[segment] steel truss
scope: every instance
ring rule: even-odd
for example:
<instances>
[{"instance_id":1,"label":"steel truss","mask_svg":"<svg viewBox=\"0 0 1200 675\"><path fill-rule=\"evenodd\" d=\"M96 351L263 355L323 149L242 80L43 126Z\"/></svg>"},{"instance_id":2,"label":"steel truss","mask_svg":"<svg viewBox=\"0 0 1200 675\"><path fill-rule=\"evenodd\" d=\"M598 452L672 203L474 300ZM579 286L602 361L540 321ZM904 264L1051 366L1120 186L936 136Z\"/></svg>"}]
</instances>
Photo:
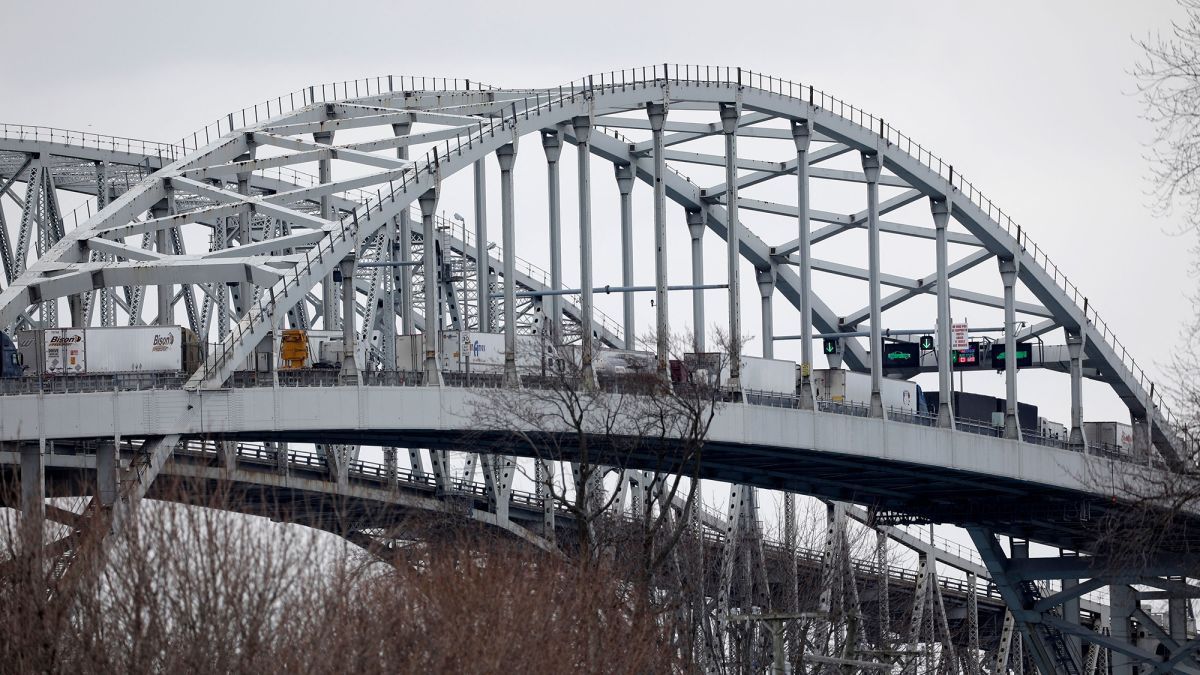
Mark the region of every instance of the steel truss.
<instances>
[{"instance_id":1,"label":"steel truss","mask_svg":"<svg viewBox=\"0 0 1200 675\"><path fill-rule=\"evenodd\" d=\"M342 331L347 343L366 342L366 360L342 364L347 381L394 364L396 332L423 332L434 354L441 329L504 330L510 355L518 332L559 331L580 341L627 347L634 323L629 291L621 324L606 318L593 307L592 260L584 254L581 288L560 302L561 280L557 173L550 172L552 266L548 275L516 258L513 167L521 137L537 135L552 166L565 144L579 148L581 192L590 194L589 157L612 163L622 201L623 281L631 287L629 193L639 179L654 188L655 284L659 367L664 369L667 305L665 231L668 200L687 213L696 287L705 280L698 248L707 229L727 243L731 334L740 336L738 269L743 260L754 266L765 309L763 340L771 344L770 303L777 294L803 313L804 368L812 367L811 333L870 333L870 342L847 336L840 355L851 368L870 372L879 392L881 313L932 293L937 295L939 340L948 345L950 300L1005 310L1006 346L1063 329L1068 352L1058 363L1072 378L1072 443L1084 448L1079 380L1086 375L1106 382L1129 406L1139 453L1176 465L1184 452L1153 386L1079 292L1009 218L945 163L883 121L809 86L735 69L689 66L658 66L587 77L554 89L508 90L457 81L386 77L311 88L229 116L173 145L7 125L0 134L0 202L7 198L21 213L14 237L0 208L0 327L65 325L64 309L72 325L171 324L180 308L188 326L214 345L207 364L184 384L192 392L225 387L272 330L285 326ZM1006 558L988 530L972 532L1002 593L1039 669L1077 673L1096 665L1098 650L1083 653L1075 637L1114 652L1114 669L1147 657L1114 623L1111 635L1081 631L1062 608L1079 597L1063 592L1043 598L1021 563ZM752 606L771 585L746 547L725 547L720 607ZM936 270L917 279L883 273L878 262L880 233L936 242ZM442 184L470 167L475 177L475 233L444 220L436 212ZM870 299L861 307L836 310L812 292L812 272L868 283ZM812 208L810 190L825 181L862 185L865 207L847 215ZM812 245L865 229L869 245L867 268L812 257ZM908 633L926 644L949 638L931 565L915 616L936 621ZM848 558L833 527L824 576L843 585L820 609L856 605L854 572L837 572ZM502 247L488 243L485 163L492 154L500 165ZM999 264L1000 293L951 287L951 280L994 258ZM758 216L795 219L798 236L765 241L749 227ZM796 204L753 198L753 188L771 181L795 181ZM496 510L504 508L503 459L480 460ZM1174 669L1187 670L1194 646L1160 627ZM354 446L321 446L336 476L346 476L355 459ZM1015 364L1008 364L1006 432L1017 440ZM56 195L63 190L92 196L83 213L63 214ZM725 180L701 185L680 171L704 166L725 168ZM178 440L169 434L157 439L148 466L160 466ZM756 537L740 512L729 515L731 537ZM977 669L975 655L960 659L946 641L941 662ZM913 224L907 206L928 201L932 223ZM737 595L729 589L739 558L752 573ZM848 656L857 637L828 635L825 642ZM1121 593L1125 616L1142 619L1133 590ZM694 323L704 325L703 292L692 292ZM943 403L949 400L948 363L937 363ZM580 201L580 222L590 246L590 205ZM433 476L446 481L445 458L432 451ZM1076 589L1104 585L1075 568ZM439 384L442 375L427 363L426 381ZM950 261L948 243L971 251ZM753 492L739 487L738 503L753 502ZM1019 283L1036 301L1014 299ZM862 171L837 162L857 155ZM724 141L724 153L711 152L716 139ZM886 415L876 400L870 414ZM954 425L944 409L939 423Z\"/></svg>"}]
</instances>

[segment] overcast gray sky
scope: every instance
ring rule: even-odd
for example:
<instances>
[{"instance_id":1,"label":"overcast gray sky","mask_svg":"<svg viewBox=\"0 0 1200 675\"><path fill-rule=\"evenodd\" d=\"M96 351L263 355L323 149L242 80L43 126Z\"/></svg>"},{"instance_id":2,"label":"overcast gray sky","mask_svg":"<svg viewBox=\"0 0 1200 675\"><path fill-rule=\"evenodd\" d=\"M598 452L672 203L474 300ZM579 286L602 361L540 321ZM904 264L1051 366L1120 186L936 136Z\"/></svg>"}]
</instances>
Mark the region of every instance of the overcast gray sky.
<instances>
[{"instance_id":1,"label":"overcast gray sky","mask_svg":"<svg viewBox=\"0 0 1200 675\"><path fill-rule=\"evenodd\" d=\"M391 73L464 77L504 86L547 86L593 72L664 62L730 64L814 84L878 115L951 162L1022 225L1088 295L1142 363L1165 363L1183 321L1190 317L1192 238L1176 236L1179 220L1156 218L1148 204L1144 145L1151 137L1128 73L1139 54L1131 39L1164 29L1181 13L1172 2L839 3L673 2L537 3L215 2L200 3L124 2L9 3L4 11L3 30L10 61L0 74L0 120L155 139L172 140L232 110L314 83Z\"/></svg>"}]
</instances>

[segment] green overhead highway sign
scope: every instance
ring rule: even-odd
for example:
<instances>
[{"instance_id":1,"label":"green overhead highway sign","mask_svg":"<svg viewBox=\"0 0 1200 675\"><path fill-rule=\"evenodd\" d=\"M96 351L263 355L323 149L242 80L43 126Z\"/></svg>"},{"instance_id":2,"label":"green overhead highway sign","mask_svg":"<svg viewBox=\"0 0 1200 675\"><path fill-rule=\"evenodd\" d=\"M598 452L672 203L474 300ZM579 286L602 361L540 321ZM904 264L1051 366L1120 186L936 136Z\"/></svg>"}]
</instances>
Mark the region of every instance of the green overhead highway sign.
<instances>
[{"instance_id":1,"label":"green overhead highway sign","mask_svg":"<svg viewBox=\"0 0 1200 675\"><path fill-rule=\"evenodd\" d=\"M1030 343L1017 343L1016 356L1017 368L1032 367L1033 363L1032 358L1032 348ZM993 343L991 347L991 356L992 366L997 369L1004 369L1007 354L1004 343Z\"/></svg>"}]
</instances>

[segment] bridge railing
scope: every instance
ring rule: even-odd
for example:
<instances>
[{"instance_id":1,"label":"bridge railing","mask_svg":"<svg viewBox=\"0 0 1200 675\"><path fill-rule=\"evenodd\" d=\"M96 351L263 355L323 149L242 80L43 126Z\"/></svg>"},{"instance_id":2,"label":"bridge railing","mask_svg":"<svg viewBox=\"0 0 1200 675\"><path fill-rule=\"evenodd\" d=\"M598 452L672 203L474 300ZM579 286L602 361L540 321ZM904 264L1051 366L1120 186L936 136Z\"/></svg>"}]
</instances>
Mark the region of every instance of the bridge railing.
<instances>
[{"instance_id":1,"label":"bridge railing","mask_svg":"<svg viewBox=\"0 0 1200 675\"><path fill-rule=\"evenodd\" d=\"M183 137L177 145L182 151L180 156L205 146L231 132L264 122L274 117L300 110L314 104L343 102L353 99L407 92L494 91L496 87L467 79L437 77L387 75L313 85L231 112L211 123Z\"/></svg>"},{"instance_id":2,"label":"bridge railing","mask_svg":"<svg viewBox=\"0 0 1200 675\"><path fill-rule=\"evenodd\" d=\"M181 148L175 145L139 139L43 126L0 123L0 137L9 140L46 142L116 152L154 156L170 161L177 160Z\"/></svg>"}]
</instances>

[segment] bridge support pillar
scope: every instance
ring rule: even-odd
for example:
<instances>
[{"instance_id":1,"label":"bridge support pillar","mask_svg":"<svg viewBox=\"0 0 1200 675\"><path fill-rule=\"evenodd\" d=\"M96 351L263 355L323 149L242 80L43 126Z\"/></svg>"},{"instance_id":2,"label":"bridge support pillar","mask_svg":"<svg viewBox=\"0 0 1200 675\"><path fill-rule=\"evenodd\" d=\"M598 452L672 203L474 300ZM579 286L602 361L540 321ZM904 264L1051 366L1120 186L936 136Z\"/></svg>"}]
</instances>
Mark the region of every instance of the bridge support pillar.
<instances>
[{"instance_id":1,"label":"bridge support pillar","mask_svg":"<svg viewBox=\"0 0 1200 675\"><path fill-rule=\"evenodd\" d=\"M1068 446L1074 449L1086 449L1086 437L1083 427L1082 396L1082 360L1086 337L1081 329L1073 332L1069 328L1066 332L1066 342L1070 361L1071 427L1068 439Z\"/></svg>"},{"instance_id":2,"label":"bridge support pillar","mask_svg":"<svg viewBox=\"0 0 1200 675\"><path fill-rule=\"evenodd\" d=\"M939 381L938 427L954 429L953 390L952 367L953 360L951 333L950 293L948 269L947 230L950 213L950 202L946 199L931 199L931 208L936 230L937 302L937 354Z\"/></svg>"},{"instance_id":3,"label":"bridge support pillar","mask_svg":"<svg viewBox=\"0 0 1200 675\"><path fill-rule=\"evenodd\" d=\"M1133 439L1133 451L1135 458L1139 459L1143 461L1148 461L1153 452L1152 447L1151 432L1149 420L1149 414L1138 415L1131 412L1131 422Z\"/></svg>"},{"instance_id":4,"label":"bridge support pillar","mask_svg":"<svg viewBox=\"0 0 1200 675\"><path fill-rule=\"evenodd\" d=\"M706 223L706 212L699 209L693 209L686 212L686 221L688 225L691 242L691 261L692 283L695 288L692 291L692 316L693 332L692 347L697 354L705 351L705 331L704 292L700 288L704 282L703 239Z\"/></svg>"},{"instance_id":5,"label":"bridge support pillar","mask_svg":"<svg viewBox=\"0 0 1200 675\"><path fill-rule=\"evenodd\" d=\"M878 182L881 170L881 164L878 153L864 153L862 155L862 165L867 182L868 222L868 264L870 317L871 393L869 415L875 418L885 418L881 395L883 346L882 335L880 272L880 240Z\"/></svg>"},{"instance_id":6,"label":"bridge support pillar","mask_svg":"<svg viewBox=\"0 0 1200 675\"><path fill-rule=\"evenodd\" d=\"M506 386L515 387L519 385L519 379L516 363L515 258L515 219L512 169L514 165L517 147L515 142L503 146L495 152L501 169L503 272L503 289L505 352L504 379Z\"/></svg>"},{"instance_id":7,"label":"bridge support pillar","mask_svg":"<svg viewBox=\"0 0 1200 675\"><path fill-rule=\"evenodd\" d=\"M577 144L578 170L579 239L581 288L580 292L581 334L581 381L584 388L595 387L595 375L592 364L594 327L593 316L592 242L591 225L590 141L592 120L589 115L573 117L572 124Z\"/></svg>"},{"instance_id":8,"label":"bridge support pillar","mask_svg":"<svg viewBox=\"0 0 1200 675\"><path fill-rule=\"evenodd\" d=\"M1122 643L1130 643L1132 635L1132 616L1138 607L1136 592L1132 587L1124 584L1115 584L1110 587L1110 632L1113 640ZM1134 675L1139 671L1134 659L1127 655L1114 650L1111 657L1111 675Z\"/></svg>"},{"instance_id":9,"label":"bridge support pillar","mask_svg":"<svg viewBox=\"0 0 1200 675\"><path fill-rule=\"evenodd\" d=\"M555 540L555 521L556 507L554 493L554 476L550 461L538 458L535 462L535 494L541 500L542 512L542 536L551 541Z\"/></svg>"},{"instance_id":10,"label":"bridge support pillar","mask_svg":"<svg viewBox=\"0 0 1200 675\"><path fill-rule=\"evenodd\" d=\"M1062 614L1064 620L1076 626L1081 625L1081 601L1079 595L1063 601ZM1066 635L1065 639L1073 653L1082 655L1082 646L1081 639L1076 636ZM1061 583L1062 590L1067 591L1079 585L1079 579L1063 579ZM1073 551L1060 549L1059 556L1066 558L1075 558L1079 555Z\"/></svg>"},{"instance_id":11,"label":"bridge support pillar","mask_svg":"<svg viewBox=\"0 0 1200 675\"><path fill-rule=\"evenodd\" d=\"M811 129L808 120L795 120L790 124L797 153L797 185L799 266L798 271L800 277L801 357L800 369L801 375L799 393L803 410L815 408L815 403L811 381L811 372L813 365L813 337L811 275L811 242L809 204L809 162L807 158L811 143Z\"/></svg>"},{"instance_id":12,"label":"bridge support pillar","mask_svg":"<svg viewBox=\"0 0 1200 675\"><path fill-rule=\"evenodd\" d=\"M419 199L422 216L423 243L424 305L424 352L423 371L426 386L440 386L442 382L438 352L440 348L440 303L438 297L438 279L439 275L435 245L435 231L433 218L436 210L438 198L437 188L433 188L422 194Z\"/></svg>"},{"instance_id":13,"label":"bridge support pillar","mask_svg":"<svg viewBox=\"0 0 1200 675\"><path fill-rule=\"evenodd\" d=\"M634 283L633 233L633 213L631 196L634 184L634 170L630 163L614 165L616 180L620 197L622 268L622 284L630 288ZM628 291L622 294L623 310L623 337L626 350L636 349L637 344L634 295Z\"/></svg>"},{"instance_id":14,"label":"bridge support pillar","mask_svg":"<svg viewBox=\"0 0 1200 675\"><path fill-rule=\"evenodd\" d=\"M550 289L554 291L562 289L561 209L559 163L561 154L563 133L561 127L554 130L542 130L541 137L547 163L548 210L548 228L550 256ZM546 297L549 310L547 318L550 334L556 347L563 345L563 330L561 304L561 295L551 295Z\"/></svg>"},{"instance_id":15,"label":"bridge support pillar","mask_svg":"<svg viewBox=\"0 0 1200 675\"><path fill-rule=\"evenodd\" d=\"M742 342L740 307L740 283L739 278L741 229L738 212L737 133L741 110L740 99L733 103L719 103L719 109L723 132L725 136L725 175L726 185L728 305L729 313L728 333L729 345L729 380L726 385L736 390L741 388L740 378Z\"/></svg>"},{"instance_id":16,"label":"bridge support pillar","mask_svg":"<svg viewBox=\"0 0 1200 675\"><path fill-rule=\"evenodd\" d=\"M400 294L400 316L402 333L407 335L416 333L415 323L413 318L412 287L413 268L409 265L394 268L392 273L394 277L394 288L398 289ZM399 261L403 263L411 263L412 245L412 225L410 215L410 210L406 208L399 213L396 220L396 239ZM393 134L397 137L406 136L411 132L412 122L392 123ZM397 147L397 159L408 159L408 145ZM390 368L396 367L394 363L386 366Z\"/></svg>"},{"instance_id":17,"label":"bridge support pillar","mask_svg":"<svg viewBox=\"0 0 1200 675\"><path fill-rule=\"evenodd\" d=\"M45 519L45 499L44 440L37 443L24 443L20 445L21 520L22 524L23 550L29 553L37 553L41 551L44 541L43 526Z\"/></svg>"},{"instance_id":18,"label":"bridge support pillar","mask_svg":"<svg viewBox=\"0 0 1200 675\"><path fill-rule=\"evenodd\" d=\"M776 282L777 273L773 264L770 268L757 269L756 274L756 279L760 293L761 300L762 342L762 357L768 359L774 359L774 353L773 346L774 340L772 299Z\"/></svg>"},{"instance_id":19,"label":"bridge support pillar","mask_svg":"<svg viewBox=\"0 0 1200 675\"><path fill-rule=\"evenodd\" d=\"M398 488L398 482L397 448L393 447L384 447L383 450L385 475L389 489L394 490Z\"/></svg>"},{"instance_id":20,"label":"bridge support pillar","mask_svg":"<svg viewBox=\"0 0 1200 675\"><path fill-rule=\"evenodd\" d=\"M338 324L336 294L332 272L325 277L322 283L322 314L325 330L335 330ZM323 159L318 161L318 179L320 183L325 184L332 182L332 159ZM335 211L329 196L325 195L320 198L320 206L321 218L328 221L336 221ZM316 144L332 145L334 133L331 131L313 133L313 139Z\"/></svg>"},{"instance_id":21,"label":"bridge support pillar","mask_svg":"<svg viewBox=\"0 0 1200 675\"><path fill-rule=\"evenodd\" d=\"M669 381L669 324L668 313L665 190L665 178L666 170L663 132L668 108L665 103L648 103L647 111L652 133L654 172L653 209L654 215L656 336L656 370L658 377L664 381Z\"/></svg>"},{"instance_id":22,"label":"bridge support pillar","mask_svg":"<svg viewBox=\"0 0 1200 675\"><path fill-rule=\"evenodd\" d=\"M116 502L118 494L118 475L119 467L117 447L117 441L102 441L97 448L97 496L101 505L107 507L111 506Z\"/></svg>"},{"instance_id":23,"label":"bridge support pillar","mask_svg":"<svg viewBox=\"0 0 1200 675\"><path fill-rule=\"evenodd\" d=\"M1005 367L1006 393L1004 420L1004 438L1021 440L1021 432L1018 415L1017 380L1017 352L1015 306L1015 288L1020 264L1013 258L999 258L998 262L1004 290Z\"/></svg>"}]
</instances>

